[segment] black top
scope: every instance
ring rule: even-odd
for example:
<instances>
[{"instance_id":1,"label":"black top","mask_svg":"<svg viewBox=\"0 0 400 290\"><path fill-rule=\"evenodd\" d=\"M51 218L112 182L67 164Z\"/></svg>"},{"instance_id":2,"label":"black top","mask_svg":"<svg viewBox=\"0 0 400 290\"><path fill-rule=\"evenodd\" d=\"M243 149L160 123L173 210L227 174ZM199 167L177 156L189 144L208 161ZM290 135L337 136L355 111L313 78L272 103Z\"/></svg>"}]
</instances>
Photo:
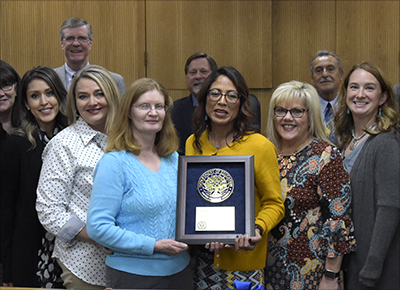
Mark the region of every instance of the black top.
<instances>
[{"instance_id":1,"label":"black top","mask_svg":"<svg viewBox=\"0 0 400 290\"><path fill-rule=\"evenodd\" d=\"M1 225L0 229L1 233L1 243L3 266L3 282L8 283L12 282L14 286L25 287L39 287L38 278L36 275L38 259L38 251L41 246L41 241L46 232L39 222L35 208L36 198L36 190L42 163L41 156L44 145L37 135L35 137L37 146L30 151L31 144L26 138L15 135L10 135L4 144L0 153L0 201Z\"/></svg>"}]
</instances>

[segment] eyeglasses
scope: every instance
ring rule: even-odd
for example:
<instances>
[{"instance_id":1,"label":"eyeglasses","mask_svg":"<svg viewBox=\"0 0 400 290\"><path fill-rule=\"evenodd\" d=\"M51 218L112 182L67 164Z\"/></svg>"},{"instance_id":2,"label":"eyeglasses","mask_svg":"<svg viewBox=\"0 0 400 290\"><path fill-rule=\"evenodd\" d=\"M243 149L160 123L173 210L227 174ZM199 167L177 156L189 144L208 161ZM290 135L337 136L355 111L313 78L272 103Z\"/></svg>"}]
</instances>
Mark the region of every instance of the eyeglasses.
<instances>
[{"instance_id":1,"label":"eyeglasses","mask_svg":"<svg viewBox=\"0 0 400 290\"><path fill-rule=\"evenodd\" d=\"M167 105L158 104L154 105L154 106L147 103L144 104L138 105L133 106L135 107L142 111L147 112L149 112L154 109L155 110L158 112L165 111L169 110Z\"/></svg>"},{"instance_id":2,"label":"eyeglasses","mask_svg":"<svg viewBox=\"0 0 400 290\"><path fill-rule=\"evenodd\" d=\"M3 92L6 92L12 90L14 83L4 83L6 84L2 84L1 83L0 88Z\"/></svg>"},{"instance_id":3,"label":"eyeglasses","mask_svg":"<svg viewBox=\"0 0 400 290\"><path fill-rule=\"evenodd\" d=\"M69 44L71 44L75 42L76 39L79 43L84 44L91 40L91 38L89 37L80 36L76 37L70 36L66 38L63 38L63 40Z\"/></svg>"},{"instance_id":4,"label":"eyeglasses","mask_svg":"<svg viewBox=\"0 0 400 290\"><path fill-rule=\"evenodd\" d=\"M276 107L275 106L274 111L275 116L280 117L285 117L288 111L289 112L293 118L302 118L305 112L309 110L307 109L294 108L290 110L280 107Z\"/></svg>"},{"instance_id":5,"label":"eyeglasses","mask_svg":"<svg viewBox=\"0 0 400 290\"><path fill-rule=\"evenodd\" d=\"M217 102L218 101L223 97L221 96L225 96L226 101L230 103L234 104L238 101L241 96L236 92L232 91L230 91L225 94L224 94L218 89L213 89L208 91L208 95L211 101Z\"/></svg>"}]
</instances>

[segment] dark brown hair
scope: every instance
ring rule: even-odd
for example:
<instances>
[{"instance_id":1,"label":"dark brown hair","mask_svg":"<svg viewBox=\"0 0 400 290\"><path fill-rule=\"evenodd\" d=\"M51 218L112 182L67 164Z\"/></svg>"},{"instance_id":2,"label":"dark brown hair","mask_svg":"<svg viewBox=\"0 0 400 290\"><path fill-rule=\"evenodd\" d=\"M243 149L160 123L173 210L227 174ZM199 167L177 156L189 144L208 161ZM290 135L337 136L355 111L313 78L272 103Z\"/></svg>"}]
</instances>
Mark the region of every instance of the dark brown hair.
<instances>
[{"instance_id":1,"label":"dark brown hair","mask_svg":"<svg viewBox=\"0 0 400 290\"><path fill-rule=\"evenodd\" d=\"M240 102L239 112L234 122L233 130L225 133L227 137L233 132L234 141L239 142L243 136L250 134L254 132L259 132L259 130L253 126L254 120L254 113L250 106L249 95L249 89L242 75L234 67L220 67L220 68L212 72L203 84L198 96L198 105L194 113L194 134L195 140L193 146L199 153L202 153L200 138L203 132L207 130L212 131L212 126L210 118L206 118L206 107L208 91L212 84L221 76L226 76L231 80L240 96L239 102Z\"/></svg>"}]
</instances>

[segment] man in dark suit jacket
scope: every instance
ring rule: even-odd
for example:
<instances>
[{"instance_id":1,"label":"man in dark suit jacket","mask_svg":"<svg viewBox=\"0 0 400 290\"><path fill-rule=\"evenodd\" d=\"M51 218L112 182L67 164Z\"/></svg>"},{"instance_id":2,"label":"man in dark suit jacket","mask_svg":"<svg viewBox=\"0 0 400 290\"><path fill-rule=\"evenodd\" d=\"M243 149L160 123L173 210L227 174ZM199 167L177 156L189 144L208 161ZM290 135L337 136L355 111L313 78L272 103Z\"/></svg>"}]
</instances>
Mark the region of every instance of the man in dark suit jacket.
<instances>
[{"instance_id":1,"label":"man in dark suit jacket","mask_svg":"<svg viewBox=\"0 0 400 290\"><path fill-rule=\"evenodd\" d=\"M82 69L89 64L89 55L92 45L93 34L91 25L86 22L86 20L72 17L66 20L61 27L60 31L61 47L65 55L65 64L62 66L54 69L61 79L66 89L68 90L74 76ZM120 75L112 72L109 72L116 83L122 97L126 89L124 78Z\"/></svg>"},{"instance_id":2,"label":"man in dark suit jacket","mask_svg":"<svg viewBox=\"0 0 400 290\"><path fill-rule=\"evenodd\" d=\"M185 71L187 86L190 92L190 96L175 100L171 110L171 116L179 137L179 145L178 154L185 155L185 144L188 137L194 132L193 123L193 113L198 103L197 96L201 88L203 83L210 74L218 69L218 67L214 59L209 55L203 52L199 52L190 56L187 60L185 66ZM261 119L260 104L256 96L250 95L249 97L251 106L255 115L255 126L260 129L261 126Z\"/></svg>"},{"instance_id":3,"label":"man in dark suit jacket","mask_svg":"<svg viewBox=\"0 0 400 290\"><path fill-rule=\"evenodd\" d=\"M214 59L209 55L203 52L199 52L194 54L187 59L185 66L185 71L187 86L191 94L187 97L182 98L175 101L171 109L171 117L177 131L180 142L178 152L180 154L185 154L185 144L186 140L193 132L193 113L198 103L196 96L200 90L203 83L212 71L219 69Z\"/></svg>"}]
</instances>

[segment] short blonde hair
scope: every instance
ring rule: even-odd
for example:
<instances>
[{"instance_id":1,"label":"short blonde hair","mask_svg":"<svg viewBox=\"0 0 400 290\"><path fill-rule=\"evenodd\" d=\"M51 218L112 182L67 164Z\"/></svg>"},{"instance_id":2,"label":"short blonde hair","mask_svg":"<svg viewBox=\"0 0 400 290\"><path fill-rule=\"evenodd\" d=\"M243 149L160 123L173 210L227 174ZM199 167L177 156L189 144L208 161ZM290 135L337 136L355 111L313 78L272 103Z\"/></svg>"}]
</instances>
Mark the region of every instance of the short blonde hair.
<instances>
[{"instance_id":1,"label":"short blonde hair","mask_svg":"<svg viewBox=\"0 0 400 290\"><path fill-rule=\"evenodd\" d=\"M299 99L304 102L305 105L308 110L309 127L308 134L317 138L331 143L326 136L323 127L320 109L320 103L317 91L311 84L293 80L289 82L281 84L274 92L270 100L268 120L266 133L268 138L276 147L280 146L281 139L274 125L274 109L279 102L286 101L292 101L295 99Z\"/></svg>"},{"instance_id":2,"label":"short blonde hair","mask_svg":"<svg viewBox=\"0 0 400 290\"><path fill-rule=\"evenodd\" d=\"M79 114L76 104L76 85L82 78L86 78L95 81L103 92L108 104L108 111L106 123L105 127L106 132L110 132L111 124L114 122L115 116L118 110L120 99L120 95L119 91L115 82L107 70L100 66L94 65L88 65L77 74L74 78L69 89L67 100L67 115L69 124L75 123Z\"/></svg>"},{"instance_id":3,"label":"short blonde hair","mask_svg":"<svg viewBox=\"0 0 400 290\"><path fill-rule=\"evenodd\" d=\"M166 90L162 85L153 79L146 78L142 78L135 81L129 86L124 95L121 102L120 110L110 131L107 144L106 152L125 150L134 154L139 154L142 149L133 135L131 121L129 117L132 105L144 94L155 89L164 96L165 106L171 107L173 103ZM156 135L155 145L158 156L168 156L178 149L179 143L175 128L172 122L169 109L167 109L162 129Z\"/></svg>"}]
</instances>

